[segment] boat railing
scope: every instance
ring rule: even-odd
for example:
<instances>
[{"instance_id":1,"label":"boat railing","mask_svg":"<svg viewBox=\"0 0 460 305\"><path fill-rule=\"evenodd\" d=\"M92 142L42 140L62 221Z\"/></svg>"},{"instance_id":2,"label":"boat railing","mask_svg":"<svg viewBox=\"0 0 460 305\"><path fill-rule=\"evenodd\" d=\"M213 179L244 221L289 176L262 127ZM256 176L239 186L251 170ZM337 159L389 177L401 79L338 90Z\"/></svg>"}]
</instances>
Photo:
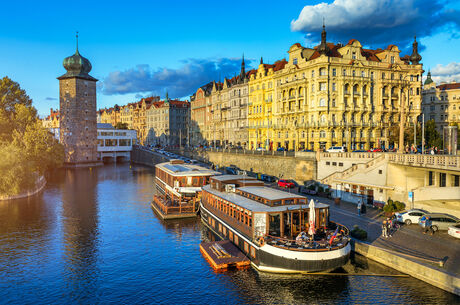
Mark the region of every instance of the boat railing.
<instances>
[{"instance_id":1,"label":"boat railing","mask_svg":"<svg viewBox=\"0 0 460 305\"><path fill-rule=\"evenodd\" d=\"M168 199L162 196L158 196L154 195L153 200L153 202L158 209L165 215L170 214L192 213L196 212L196 204L195 200L194 200L187 202L186 201L182 202L172 202Z\"/></svg>"},{"instance_id":2,"label":"boat railing","mask_svg":"<svg viewBox=\"0 0 460 305\"><path fill-rule=\"evenodd\" d=\"M349 231L347 227L341 224L335 223L339 228L338 232L334 239L330 242L332 237L335 232L336 227L332 228L326 230L325 237L320 239L316 239L294 240L270 235L266 235L263 239L259 239L259 244L264 243L279 248L291 250L296 251L308 251L312 252L319 251L328 251L337 250L344 247L348 244L350 240L349 235Z\"/></svg>"}]
</instances>

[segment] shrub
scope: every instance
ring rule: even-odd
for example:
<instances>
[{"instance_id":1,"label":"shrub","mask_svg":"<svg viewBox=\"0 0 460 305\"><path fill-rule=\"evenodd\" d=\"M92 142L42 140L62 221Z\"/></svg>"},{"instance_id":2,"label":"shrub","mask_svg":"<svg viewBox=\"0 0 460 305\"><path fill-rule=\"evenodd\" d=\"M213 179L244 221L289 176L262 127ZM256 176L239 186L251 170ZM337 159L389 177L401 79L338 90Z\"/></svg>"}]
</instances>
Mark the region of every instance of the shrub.
<instances>
[{"instance_id":1,"label":"shrub","mask_svg":"<svg viewBox=\"0 0 460 305\"><path fill-rule=\"evenodd\" d=\"M403 202L395 201L389 199L387 203L383 208L384 212L389 213L387 214L403 210L404 208L405 210L405 205Z\"/></svg>"},{"instance_id":2,"label":"shrub","mask_svg":"<svg viewBox=\"0 0 460 305\"><path fill-rule=\"evenodd\" d=\"M363 229L359 228L359 226L355 225L351 231L351 236L357 239L362 240L366 240L367 238L367 231L366 231Z\"/></svg>"}]
</instances>

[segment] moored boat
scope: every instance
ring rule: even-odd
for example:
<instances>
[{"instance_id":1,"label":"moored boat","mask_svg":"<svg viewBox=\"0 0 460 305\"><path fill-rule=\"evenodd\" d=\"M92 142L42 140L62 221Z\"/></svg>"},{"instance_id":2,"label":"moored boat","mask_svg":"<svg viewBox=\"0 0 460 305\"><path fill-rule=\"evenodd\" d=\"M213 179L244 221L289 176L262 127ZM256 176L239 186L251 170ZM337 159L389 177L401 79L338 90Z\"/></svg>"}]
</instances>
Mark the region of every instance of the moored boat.
<instances>
[{"instance_id":1,"label":"moored boat","mask_svg":"<svg viewBox=\"0 0 460 305\"><path fill-rule=\"evenodd\" d=\"M307 202L307 198L299 195L266 187L262 182L246 176L228 175L210 177L210 184L203 187L200 209L202 222L216 234L224 239L229 239L251 259L252 266L261 271L281 273L294 273L328 271L341 267L348 261L351 249L348 229L342 225L329 220L329 206L323 203Z\"/></svg>"},{"instance_id":2,"label":"moored boat","mask_svg":"<svg viewBox=\"0 0 460 305\"><path fill-rule=\"evenodd\" d=\"M174 159L164 163L157 164L155 167L155 182L156 192L150 205L158 215L164 219L168 219L196 217L201 196L201 187L209 183L209 178L214 175L220 175L220 173L195 164L187 164L183 161Z\"/></svg>"}]
</instances>

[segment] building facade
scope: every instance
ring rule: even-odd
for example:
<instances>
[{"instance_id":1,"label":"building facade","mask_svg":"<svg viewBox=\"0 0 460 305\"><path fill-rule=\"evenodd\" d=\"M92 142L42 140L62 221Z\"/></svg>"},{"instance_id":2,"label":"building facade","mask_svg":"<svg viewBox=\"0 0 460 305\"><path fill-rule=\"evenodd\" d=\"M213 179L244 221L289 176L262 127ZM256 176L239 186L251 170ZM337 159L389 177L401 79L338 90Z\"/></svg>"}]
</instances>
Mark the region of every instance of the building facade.
<instances>
[{"instance_id":1,"label":"building facade","mask_svg":"<svg viewBox=\"0 0 460 305\"><path fill-rule=\"evenodd\" d=\"M166 147L166 146L183 147L189 145L191 131L189 127L190 105L189 101L170 100L167 95L165 101L153 101L148 107L146 111L146 131L145 144L150 145Z\"/></svg>"},{"instance_id":2,"label":"building facade","mask_svg":"<svg viewBox=\"0 0 460 305\"><path fill-rule=\"evenodd\" d=\"M440 134L442 134L444 128L450 124L456 123L456 124L460 123L460 83L445 83L438 85L432 80L430 71L428 73L427 78L424 83L422 104L422 109L425 121L434 120L437 129Z\"/></svg>"},{"instance_id":3,"label":"building facade","mask_svg":"<svg viewBox=\"0 0 460 305\"><path fill-rule=\"evenodd\" d=\"M207 117L209 116L210 110L208 107L208 103L210 106L210 97L213 83L211 82L199 88L190 98L191 112L190 131L191 129L191 142L193 146L202 145L208 145L207 139L209 137L207 125Z\"/></svg>"},{"instance_id":4,"label":"building facade","mask_svg":"<svg viewBox=\"0 0 460 305\"><path fill-rule=\"evenodd\" d=\"M292 45L288 52L289 60L283 68L273 72L274 83L273 124L273 148L282 147L289 150L317 149L326 149L332 146L346 146L348 150L392 147L391 138L391 127L400 122L400 117L404 118L407 127L414 123L421 112L421 81L423 70L417 48L417 41L413 42L413 51L411 56L400 57L398 47L393 45L377 50L364 49L359 41L352 39L346 45L326 43L326 32L323 27L321 44L312 49L303 47L299 44ZM259 118L261 127L266 128L263 122L269 122L269 114L261 112L268 120ZM263 134L271 134L263 130L258 133L263 138Z\"/></svg>"},{"instance_id":5,"label":"building facade","mask_svg":"<svg viewBox=\"0 0 460 305\"><path fill-rule=\"evenodd\" d=\"M65 155L64 166L93 166L99 164L97 157L97 124L96 101L96 84L97 80L88 74L91 70L92 66L88 60L79 54L78 45L75 54L64 59L63 65L67 72L58 78L59 82L60 108L60 142L64 145Z\"/></svg>"}]
</instances>

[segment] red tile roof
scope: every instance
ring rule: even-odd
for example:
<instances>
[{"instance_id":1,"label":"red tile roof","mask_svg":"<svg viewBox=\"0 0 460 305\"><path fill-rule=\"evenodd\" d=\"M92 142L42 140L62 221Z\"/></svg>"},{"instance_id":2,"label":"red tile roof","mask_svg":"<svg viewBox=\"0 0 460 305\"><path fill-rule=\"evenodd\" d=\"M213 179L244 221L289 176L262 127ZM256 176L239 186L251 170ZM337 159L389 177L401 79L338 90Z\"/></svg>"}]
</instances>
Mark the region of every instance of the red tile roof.
<instances>
[{"instance_id":1,"label":"red tile roof","mask_svg":"<svg viewBox=\"0 0 460 305\"><path fill-rule=\"evenodd\" d=\"M460 87L460 83L451 83L447 84L442 84L436 87L439 89L442 90L446 90L459 89Z\"/></svg>"}]
</instances>

